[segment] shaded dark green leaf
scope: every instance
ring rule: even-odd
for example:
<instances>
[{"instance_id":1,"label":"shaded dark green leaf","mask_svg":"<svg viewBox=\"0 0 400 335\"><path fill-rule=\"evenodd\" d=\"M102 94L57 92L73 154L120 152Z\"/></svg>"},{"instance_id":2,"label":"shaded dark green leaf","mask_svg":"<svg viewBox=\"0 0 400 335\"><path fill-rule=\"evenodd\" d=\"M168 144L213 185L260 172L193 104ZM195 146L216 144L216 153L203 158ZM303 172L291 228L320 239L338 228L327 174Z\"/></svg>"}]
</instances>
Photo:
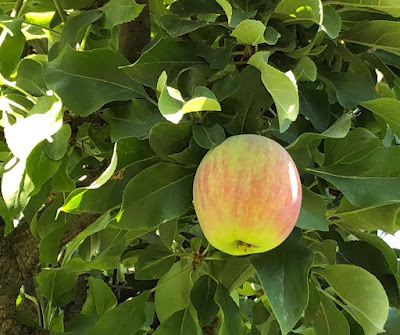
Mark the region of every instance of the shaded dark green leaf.
<instances>
[{"instance_id":1,"label":"shaded dark green leaf","mask_svg":"<svg viewBox=\"0 0 400 335\"><path fill-rule=\"evenodd\" d=\"M326 205L323 199L319 196L313 192L304 187L302 189L302 203L300 213L297 221L295 226L305 229L312 229L324 231L328 231L328 222L326 216Z\"/></svg>"},{"instance_id":2,"label":"shaded dark green leaf","mask_svg":"<svg viewBox=\"0 0 400 335\"><path fill-rule=\"evenodd\" d=\"M81 116L86 116L98 110L105 104L111 101L120 100L128 100L134 98L147 96L142 86L127 76L119 67L127 64L128 62L123 56L116 52L109 49L97 49L89 51L76 51L66 45L55 59L47 64L44 74L45 81L48 87L57 93L62 99L64 104L73 112Z\"/></svg>"},{"instance_id":3,"label":"shaded dark green leaf","mask_svg":"<svg viewBox=\"0 0 400 335\"><path fill-rule=\"evenodd\" d=\"M160 163L148 168L133 178L127 185L125 189L121 211L117 219L117 227L124 229L146 229L149 231L154 229L162 223L176 218L184 214L192 203L192 186L194 175L193 171L176 165L165 163Z\"/></svg>"},{"instance_id":4,"label":"shaded dark green leaf","mask_svg":"<svg viewBox=\"0 0 400 335\"><path fill-rule=\"evenodd\" d=\"M197 312L198 317L200 325L203 326L209 325L217 313L219 309L218 305L214 302L214 296L216 292L217 287L217 283L208 275L204 275L197 280L194 285L191 291L190 295L191 301Z\"/></svg>"},{"instance_id":5,"label":"shaded dark green leaf","mask_svg":"<svg viewBox=\"0 0 400 335\"><path fill-rule=\"evenodd\" d=\"M244 335L245 333L244 325L241 321L241 314L238 307L230 296L228 290L224 287L218 284L215 294L215 301L221 309L223 315L223 319L221 325L220 331L220 335L226 335L233 334Z\"/></svg>"},{"instance_id":6,"label":"shaded dark green leaf","mask_svg":"<svg viewBox=\"0 0 400 335\"><path fill-rule=\"evenodd\" d=\"M223 128L218 124L214 124L208 127L201 125L193 124L193 138L201 147L206 149L210 149L222 143L225 138L225 132Z\"/></svg>"},{"instance_id":7,"label":"shaded dark green leaf","mask_svg":"<svg viewBox=\"0 0 400 335\"><path fill-rule=\"evenodd\" d=\"M283 334L287 334L294 326L300 318L307 305L308 299L308 275L312 262L312 252L303 245L302 238L300 230L295 229L293 232L283 244L269 252L255 256L252 260L252 262L258 274L273 311L278 321ZM296 257L292 257L295 253Z\"/></svg>"},{"instance_id":8,"label":"shaded dark green leaf","mask_svg":"<svg viewBox=\"0 0 400 335\"><path fill-rule=\"evenodd\" d=\"M190 302L190 291L192 286L191 277L192 268L191 267L191 263L184 260L180 260L173 265L172 267L158 282L155 293L155 306L157 315L162 324L165 321L178 311L189 306Z\"/></svg>"},{"instance_id":9,"label":"shaded dark green leaf","mask_svg":"<svg viewBox=\"0 0 400 335\"><path fill-rule=\"evenodd\" d=\"M86 315L96 315L101 316L109 310L113 309L117 304L117 300L113 292L109 286L101 279L90 277L88 278L89 288L87 294L87 298L84 305L83 305L81 314Z\"/></svg>"},{"instance_id":10,"label":"shaded dark green leaf","mask_svg":"<svg viewBox=\"0 0 400 335\"><path fill-rule=\"evenodd\" d=\"M141 280L155 279L159 278L165 274L171 268L175 261L175 255L168 249L164 246L160 244L154 243L156 244L151 244L141 253L137 262L135 266L135 278Z\"/></svg>"}]
</instances>

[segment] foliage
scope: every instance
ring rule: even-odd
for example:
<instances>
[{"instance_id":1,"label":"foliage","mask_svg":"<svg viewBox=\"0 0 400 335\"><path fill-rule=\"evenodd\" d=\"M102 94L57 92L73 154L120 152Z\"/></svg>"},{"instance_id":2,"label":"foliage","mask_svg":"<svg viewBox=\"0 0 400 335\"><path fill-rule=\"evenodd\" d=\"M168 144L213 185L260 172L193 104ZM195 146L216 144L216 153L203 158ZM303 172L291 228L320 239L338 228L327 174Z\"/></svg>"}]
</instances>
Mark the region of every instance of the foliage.
<instances>
[{"instance_id":1,"label":"foliage","mask_svg":"<svg viewBox=\"0 0 400 335\"><path fill-rule=\"evenodd\" d=\"M400 229L400 7L397 0L150 0L152 39L132 65L118 51L118 25L136 19L145 6L130 0L112 0L102 7L93 6L94 0L0 1L0 32L1 188L0 211L7 236L13 231L15 222L27 222L34 237L40 242L41 271L35 278L35 290L31 295L20 293L19 306L37 303L41 319L19 313L20 322L49 329L52 334L144 334L167 335L186 334L255 335L302 334L306 335L397 334L400 328L400 291L399 250L391 249L377 234L377 229L392 234ZM284 243L268 253L244 257L232 257L212 248L201 233L192 204L192 183L196 169L204 154L230 136L245 133L254 133L274 139L286 147L300 171L303 187L303 202L296 229ZM75 282L83 273L88 283L87 297L80 314L64 322L64 313L75 296ZM63 233L84 213L99 213L98 218L59 250ZM93 171L103 172L91 184L83 184Z\"/></svg>"}]
</instances>

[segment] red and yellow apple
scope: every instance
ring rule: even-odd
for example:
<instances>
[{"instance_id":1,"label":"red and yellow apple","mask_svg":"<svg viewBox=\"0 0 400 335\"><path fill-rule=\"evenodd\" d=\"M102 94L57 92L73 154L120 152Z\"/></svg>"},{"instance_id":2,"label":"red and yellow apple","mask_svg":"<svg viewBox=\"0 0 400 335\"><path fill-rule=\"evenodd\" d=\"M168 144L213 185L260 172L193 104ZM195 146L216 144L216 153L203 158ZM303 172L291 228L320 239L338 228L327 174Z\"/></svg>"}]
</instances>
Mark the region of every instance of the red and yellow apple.
<instances>
[{"instance_id":1,"label":"red and yellow apple","mask_svg":"<svg viewBox=\"0 0 400 335\"><path fill-rule=\"evenodd\" d=\"M296 166L287 151L278 143L265 137L257 135L237 135L226 139L223 143L209 151L200 163L195 176L193 190L193 202L200 225L205 236L211 245L224 252L233 255L243 255L255 253L260 253L273 249L285 240L293 229L298 217L301 205L301 184Z\"/></svg>"}]
</instances>

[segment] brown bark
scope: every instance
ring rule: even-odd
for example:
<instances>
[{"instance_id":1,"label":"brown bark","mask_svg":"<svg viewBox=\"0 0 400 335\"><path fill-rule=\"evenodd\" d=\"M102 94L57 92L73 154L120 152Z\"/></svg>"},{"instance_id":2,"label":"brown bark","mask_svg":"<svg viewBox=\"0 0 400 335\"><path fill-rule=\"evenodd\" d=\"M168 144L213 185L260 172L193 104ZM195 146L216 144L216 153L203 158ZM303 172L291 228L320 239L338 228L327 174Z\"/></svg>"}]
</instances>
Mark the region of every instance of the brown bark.
<instances>
[{"instance_id":1,"label":"brown bark","mask_svg":"<svg viewBox=\"0 0 400 335\"><path fill-rule=\"evenodd\" d=\"M31 235L28 224L22 224L4 239L4 224L0 222L0 335L19 335L32 334L26 326L20 324L17 320L15 315L16 309L15 301L18 296L20 288L27 279L37 274L39 270L38 262L39 260L39 248L38 241Z\"/></svg>"},{"instance_id":2,"label":"brown bark","mask_svg":"<svg viewBox=\"0 0 400 335\"><path fill-rule=\"evenodd\" d=\"M86 278L84 274L78 276L78 278L75 284L75 296L74 300L69 303L64 309L64 322L67 323L76 315L80 313L83 307L87 297L87 282Z\"/></svg>"},{"instance_id":3,"label":"brown bark","mask_svg":"<svg viewBox=\"0 0 400 335\"><path fill-rule=\"evenodd\" d=\"M141 52L145 45L149 43L151 39L150 11L149 10L149 0L135 0L139 4L145 4L146 6L142 11L140 15L133 21L120 25L119 29L119 49L120 53L132 63L139 59Z\"/></svg>"},{"instance_id":4,"label":"brown bark","mask_svg":"<svg viewBox=\"0 0 400 335\"><path fill-rule=\"evenodd\" d=\"M0 223L0 335L33 335L46 334L45 330L33 330L19 323L16 317L16 307L15 302L21 287L28 279L33 277L39 273L39 242L32 236L28 223L22 223L11 233L6 237L4 237L4 223ZM64 245L96 220L101 214L83 213L75 218L64 234L60 246Z\"/></svg>"}]
</instances>

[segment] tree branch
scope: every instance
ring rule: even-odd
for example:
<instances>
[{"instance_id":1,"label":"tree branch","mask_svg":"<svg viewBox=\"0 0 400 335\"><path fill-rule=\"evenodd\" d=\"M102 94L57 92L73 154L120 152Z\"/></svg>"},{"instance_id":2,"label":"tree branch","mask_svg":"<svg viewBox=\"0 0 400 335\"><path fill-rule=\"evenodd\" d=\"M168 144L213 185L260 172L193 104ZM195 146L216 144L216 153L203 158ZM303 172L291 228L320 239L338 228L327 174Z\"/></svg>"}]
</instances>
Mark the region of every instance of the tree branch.
<instances>
[{"instance_id":1,"label":"tree branch","mask_svg":"<svg viewBox=\"0 0 400 335\"><path fill-rule=\"evenodd\" d=\"M138 60L145 45L149 43L151 39L151 28L150 19L149 0L135 0L139 4L144 4L146 5L138 17L133 21L120 25L119 30L119 49L120 53L132 63Z\"/></svg>"}]
</instances>

